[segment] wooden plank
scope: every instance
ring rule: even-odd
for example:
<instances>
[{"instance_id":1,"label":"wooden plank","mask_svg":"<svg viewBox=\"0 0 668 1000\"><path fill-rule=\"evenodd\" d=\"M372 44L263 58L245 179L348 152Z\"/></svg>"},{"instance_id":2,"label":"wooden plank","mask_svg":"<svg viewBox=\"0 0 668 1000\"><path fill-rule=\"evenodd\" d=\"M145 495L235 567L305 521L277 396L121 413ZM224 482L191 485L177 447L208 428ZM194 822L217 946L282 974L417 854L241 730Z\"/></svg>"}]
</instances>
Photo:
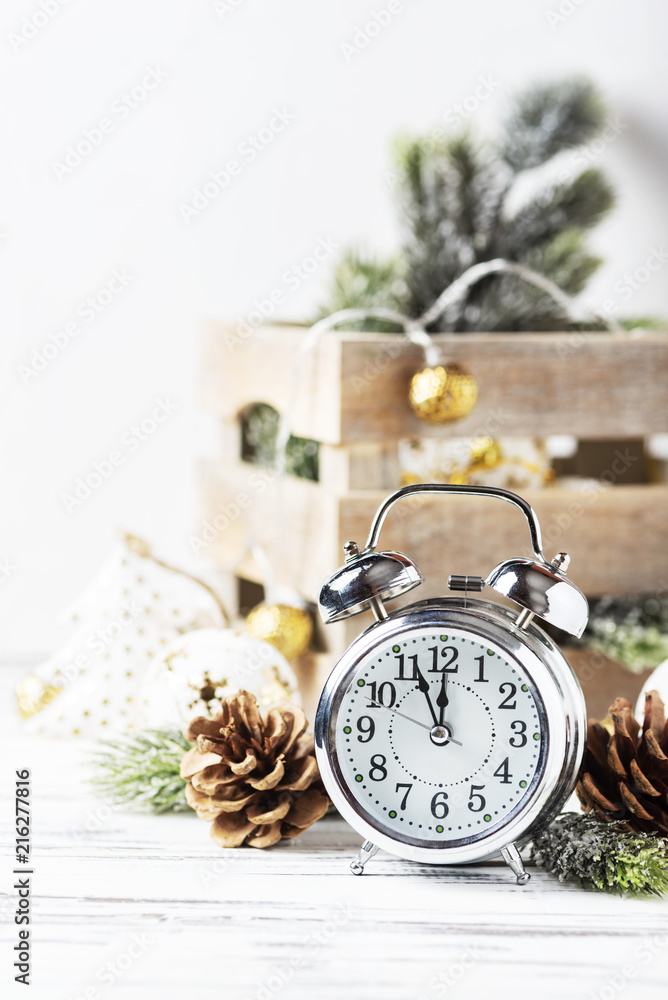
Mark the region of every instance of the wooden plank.
<instances>
[{"instance_id":1,"label":"wooden plank","mask_svg":"<svg viewBox=\"0 0 668 1000\"><path fill-rule=\"evenodd\" d=\"M588 596L650 592L668 588L668 488L661 486L607 486L600 485L584 492L556 487L524 492L525 499L534 507L541 525L545 551L548 558L564 548L573 558L568 574ZM531 556L527 527L520 513L511 506L483 498L457 497L416 497L414 509L407 514L398 505L389 515L380 540L382 548L397 548L414 558L426 578L418 593L423 597L444 593L449 573L487 575L496 564L515 555ZM351 537L364 543L373 513L384 497L350 496L341 500L339 541Z\"/></svg>"},{"instance_id":2,"label":"wooden plank","mask_svg":"<svg viewBox=\"0 0 668 1000\"><path fill-rule=\"evenodd\" d=\"M410 376L423 365L422 352L400 336L335 331L325 334L305 361L299 383L292 431L331 444L425 436L573 434L580 438L632 437L668 431L668 333L648 331L617 335L609 333L440 334L433 337L444 359L463 363L475 376L479 385L479 402L469 417L453 424L433 428L414 417L406 399ZM303 327L274 327L258 328L231 348L225 343L231 328L212 324L204 333L203 406L227 418L235 418L250 402L265 401L284 413L291 396L295 358L307 331Z\"/></svg>"},{"instance_id":3,"label":"wooden plank","mask_svg":"<svg viewBox=\"0 0 668 1000\"><path fill-rule=\"evenodd\" d=\"M387 491L359 491L339 498L315 483L286 477L281 484L265 483L269 474L244 463L208 464L204 473L202 518L210 524L219 512L233 513L243 496L249 503L226 529L218 533L209 550L223 568L230 568L242 560L240 574L257 580L257 572L243 556L250 536L264 545L284 582L315 602L323 582L342 562L343 543L350 538L363 545L375 512ZM524 496L535 509L541 523L546 554L551 556L564 547L572 556L571 577L588 596L650 592L668 588L668 486L606 486L600 484L584 492L555 487L527 492ZM381 548L397 548L414 558L427 579L418 592L423 597L445 593L449 573L487 575L496 564L515 555L530 555L527 529L521 514L509 505L482 498L462 497L427 497L399 504L389 515L381 537ZM284 512L280 522L277 513L279 506Z\"/></svg>"},{"instance_id":4,"label":"wooden plank","mask_svg":"<svg viewBox=\"0 0 668 1000\"><path fill-rule=\"evenodd\" d=\"M357 490L376 490L383 489L389 492L396 488L401 478L397 442L392 440L381 442L355 442L344 446L320 445L319 454L319 480L323 487L340 495Z\"/></svg>"}]
</instances>

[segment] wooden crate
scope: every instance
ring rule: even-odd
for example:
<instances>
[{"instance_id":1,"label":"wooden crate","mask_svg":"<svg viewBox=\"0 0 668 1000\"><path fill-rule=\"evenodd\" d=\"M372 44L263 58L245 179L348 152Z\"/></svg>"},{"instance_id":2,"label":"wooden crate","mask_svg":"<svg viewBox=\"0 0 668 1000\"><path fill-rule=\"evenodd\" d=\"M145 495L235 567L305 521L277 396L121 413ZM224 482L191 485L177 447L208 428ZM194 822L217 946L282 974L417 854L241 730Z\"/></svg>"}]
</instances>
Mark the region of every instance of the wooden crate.
<instances>
[{"instance_id":1,"label":"wooden crate","mask_svg":"<svg viewBox=\"0 0 668 1000\"><path fill-rule=\"evenodd\" d=\"M443 426L426 425L414 416L407 402L407 381L423 362L422 353L402 337L334 331L324 335L304 363L292 431L320 442L320 481L315 483L288 476L277 482L271 474L241 460L240 417L251 404L264 401L283 413L290 399L294 359L307 330L297 327L265 327L240 340L233 327L210 325L204 334L203 406L221 418L223 437L220 458L202 469L202 522L211 524L222 511L223 530L213 532L210 549L220 566L242 578L260 580L260 570L245 551L249 535L263 545L284 582L315 602L322 582L341 562L345 540L365 541L373 514L388 492L400 485L396 443L403 438L572 434L581 439L629 439L668 431L668 335L656 332L632 334L442 334L435 337L444 358L459 361L474 373L479 385L479 402L467 419ZM551 487L524 493L538 514L548 557L564 547L572 555L571 577L590 596L664 590L668 587L668 485L610 485L619 475L614 470L589 491ZM474 497L428 497L395 508L387 518L380 546L408 552L427 578L415 598L446 593L449 573L487 574L496 563L515 554L530 554L525 520L513 507ZM337 656L368 622L364 616L320 630L318 639L329 653Z\"/></svg>"}]
</instances>

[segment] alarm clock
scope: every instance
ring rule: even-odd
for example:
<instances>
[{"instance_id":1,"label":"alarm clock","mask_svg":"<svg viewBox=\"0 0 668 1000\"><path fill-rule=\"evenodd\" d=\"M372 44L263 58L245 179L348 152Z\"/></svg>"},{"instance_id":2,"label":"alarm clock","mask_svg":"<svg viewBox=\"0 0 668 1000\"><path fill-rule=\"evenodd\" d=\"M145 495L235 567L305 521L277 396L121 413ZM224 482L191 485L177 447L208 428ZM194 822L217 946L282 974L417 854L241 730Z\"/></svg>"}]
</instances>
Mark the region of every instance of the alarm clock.
<instances>
[{"instance_id":1,"label":"alarm clock","mask_svg":"<svg viewBox=\"0 0 668 1000\"><path fill-rule=\"evenodd\" d=\"M583 594L565 575L570 557L561 551L550 563L543 554L539 523L530 505L518 495L499 488L417 483L393 492L377 510L364 549L352 541L345 544L345 563L323 585L318 602L322 620L329 624L369 610L376 619L349 647L329 675L320 699L315 722L316 754L323 782L338 811L364 840L351 869L358 876L379 848L407 860L447 865L477 862L501 855L521 885L530 880L518 849L556 816L575 786L587 734L584 696L573 670L560 650L534 620L538 618L578 637L588 622L588 604ZM510 502L524 514L529 526L533 558L511 557L483 577L450 575L447 587L457 595L420 601L388 612L385 604L422 584L424 578L411 558L397 551L376 551L380 532L389 510L402 499L419 494L461 494ZM468 595L482 593L486 587L507 599L506 604ZM435 540L447 562L447 539Z\"/></svg>"}]
</instances>

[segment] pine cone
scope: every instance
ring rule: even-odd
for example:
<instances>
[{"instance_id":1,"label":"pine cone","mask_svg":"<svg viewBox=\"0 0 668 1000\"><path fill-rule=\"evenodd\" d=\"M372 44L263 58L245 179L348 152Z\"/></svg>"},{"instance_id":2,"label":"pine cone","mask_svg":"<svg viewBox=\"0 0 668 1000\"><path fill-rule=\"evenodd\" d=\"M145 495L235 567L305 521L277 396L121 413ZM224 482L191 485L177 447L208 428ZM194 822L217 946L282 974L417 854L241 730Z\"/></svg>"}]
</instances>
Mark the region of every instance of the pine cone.
<instances>
[{"instance_id":1,"label":"pine cone","mask_svg":"<svg viewBox=\"0 0 668 1000\"><path fill-rule=\"evenodd\" d=\"M186 800L200 818L213 821L211 836L220 847L249 846L263 848L277 843L280 839L298 836L326 812L329 801L319 776L312 737L305 734L307 723L302 709L290 703L282 703L268 709L261 715L254 695L244 690L223 699L221 713L215 720L197 716L190 724L186 732L187 740L197 744L181 759L180 776L187 780Z\"/></svg>"},{"instance_id":2,"label":"pine cone","mask_svg":"<svg viewBox=\"0 0 668 1000\"><path fill-rule=\"evenodd\" d=\"M610 708L612 733L596 720L589 721L585 754L576 790L584 812L597 811L608 821L623 820L628 830L668 835L668 725L665 720L664 705L656 690L646 693L644 722L642 730L634 717L630 701L618 697Z\"/></svg>"}]
</instances>

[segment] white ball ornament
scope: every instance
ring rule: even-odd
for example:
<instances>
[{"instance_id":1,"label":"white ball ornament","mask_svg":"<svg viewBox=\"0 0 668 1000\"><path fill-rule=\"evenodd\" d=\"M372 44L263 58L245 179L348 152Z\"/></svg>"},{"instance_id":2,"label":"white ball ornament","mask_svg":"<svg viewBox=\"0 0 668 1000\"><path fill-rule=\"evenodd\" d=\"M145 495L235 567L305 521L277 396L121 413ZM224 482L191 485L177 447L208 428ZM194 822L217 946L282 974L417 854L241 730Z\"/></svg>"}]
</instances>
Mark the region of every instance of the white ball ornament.
<instances>
[{"instance_id":1,"label":"white ball ornament","mask_svg":"<svg viewBox=\"0 0 668 1000\"><path fill-rule=\"evenodd\" d=\"M193 717L202 716L213 718L220 713L221 699L241 689L254 693L261 708L280 701L302 704L297 679L286 658L271 644L234 629L204 628L187 633L166 647L162 656L147 669L142 686L143 725L147 728L156 729L174 727L184 728Z\"/></svg>"}]
</instances>

